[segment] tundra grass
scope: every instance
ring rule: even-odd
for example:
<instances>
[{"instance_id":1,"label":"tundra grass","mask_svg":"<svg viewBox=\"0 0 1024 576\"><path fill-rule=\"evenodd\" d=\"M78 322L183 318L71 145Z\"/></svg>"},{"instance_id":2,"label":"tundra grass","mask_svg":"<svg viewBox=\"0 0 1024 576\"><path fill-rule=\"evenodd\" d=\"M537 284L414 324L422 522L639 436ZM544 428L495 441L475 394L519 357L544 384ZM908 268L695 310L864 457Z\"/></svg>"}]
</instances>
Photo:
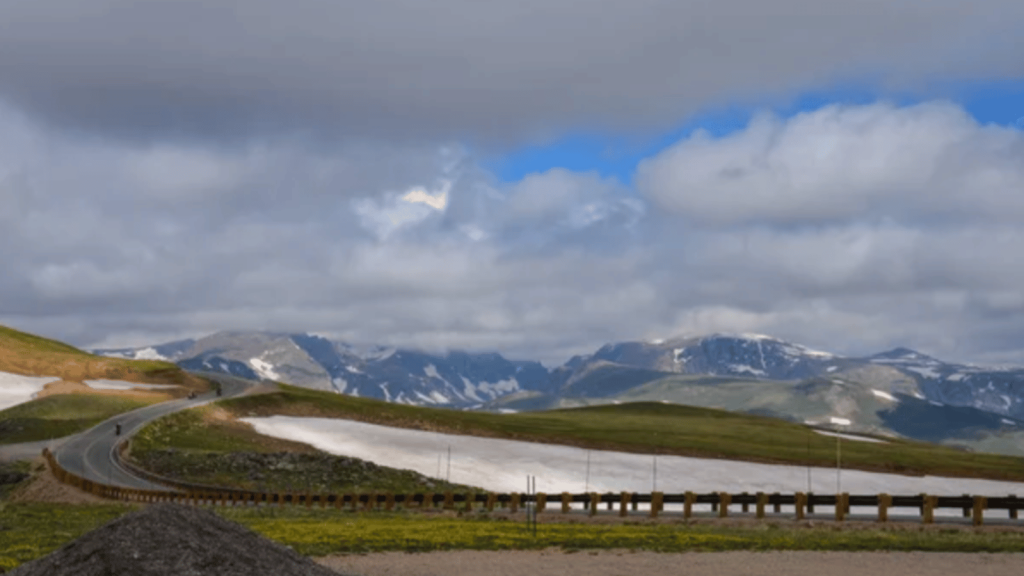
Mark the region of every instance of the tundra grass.
<instances>
[{"instance_id":1,"label":"tundra grass","mask_svg":"<svg viewBox=\"0 0 1024 576\"><path fill-rule=\"evenodd\" d=\"M176 413L148 425L133 438L130 455L134 462L146 469L164 476L188 482L266 492L305 492L325 494L384 492L400 493L423 492L476 492L480 489L428 477L410 470L400 470L353 458L335 456L319 451L309 445L257 435L248 424L225 418L226 412L215 406L207 406Z\"/></svg>"},{"instance_id":2,"label":"tundra grass","mask_svg":"<svg viewBox=\"0 0 1024 576\"><path fill-rule=\"evenodd\" d=\"M62 394L49 396L14 406L0 412L0 444L6 444L44 440L61 437L83 431L115 415L148 405L154 402L141 399L110 395L76 394Z\"/></svg>"},{"instance_id":3,"label":"tundra grass","mask_svg":"<svg viewBox=\"0 0 1024 576\"><path fill-rule=\"evenodd\" d=\"M217 404L237 417L280 415L343 418L384 425L439 432L568 445L594 449L713 458L793 465L831 466L835 465L836 439L818 434L806 426L773 418L688 406L654 403L637 403L510 414L499 414L417 407L281 385L279 392L224 400ZM1024 481L1024 458L967 452L928 443L892 439L883 444L851 441L842 441L843 468L918 475L985 478Z\"/></svg>"},{"instance_id":4,"label":"tundra grass","mask_svg":"<svg viewBox=\"0 0 1024 576\"><path fill-rule=\"evenodd\" d=\"M567 552L601 549L627 549L663 552L707 552L741 550L1009 552L1024 551L1024 532L985 532L964 528L921 530L874 528L835 530L825 527L809 528L784 520L732 528L707 525L627 523L623 524L539 523L535 536L521 523L478 515L434 517L416 513L357 513L287 507L283 508L216 508L215 512L308 556L395 551L418 552L449 550L531 550L559 548ZM0 570L8 570L49 553L108 522L136 509L125 505L0 504Z\"/></svg>"},{"instance_id":5,"label":"tundra grass","mask_svg":"<svg viewBox=\"0 0 1024 576\"><path fill-rule=\"evenodd\" d=\"M267 509L217 509L219 514L309 556L393 551L420 552L447 550L535 550L555 547L568 551L594 549L627 549L670 552L753 550L884 551L1018 552L1024 551L1024 532L983 532L953 528L927 531L871 528L840 530L799 526L791 521L768 521L748 527L717 527L712 525L627 523L621 524L540 523L534 535L523 523L489 518L481 515L463 517L434 517L413 513L384 514L380 513L359 514L296 508Z\"/></svg>"},{"instance_id":6,"label":"tundra grass","mask_svg":"<svg viewBox=\"0 0 1024 576\"><path fill-rule=\"evenodd\" d=\"M90 379L117 379L145 383L174 384L197 390L206 390L209 386L206 381L183 371L173 363L153 360L133 360L103 357L90 354L61 342L0 326L0 370L17 374L60 377L66 380L79 381Z\"/></svg>"},{"instance_id":7,"label":"tundra grass","mask_svg":"<svg viewBox=\"0 0 1024 576\"><path fill-rule=\"evenodd\" d=\"M11 569L23 563L44 556L86 533L134 509L124 505L80 505L54 504L5 504L0 501L0 572Z\"/></svg>"}]
</instances>

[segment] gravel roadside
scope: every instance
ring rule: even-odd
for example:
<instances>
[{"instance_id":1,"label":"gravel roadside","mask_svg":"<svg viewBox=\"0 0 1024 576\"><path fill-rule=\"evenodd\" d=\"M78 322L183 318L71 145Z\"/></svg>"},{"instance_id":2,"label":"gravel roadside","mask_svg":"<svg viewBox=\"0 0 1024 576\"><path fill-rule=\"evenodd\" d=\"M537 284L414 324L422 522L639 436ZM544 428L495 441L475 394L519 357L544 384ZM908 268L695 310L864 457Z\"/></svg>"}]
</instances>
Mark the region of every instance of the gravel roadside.
<instances>
[{"instance_id":1,"label":"gravel roadside","mask_svg":"<svg viewBox=\"0 0 1024 576\"><path fill-rule=\"evenodd\" d=\"M369 576L530 576L564 575L573 576L622 576L638 574L685 574L689 576L853 576L877 576L881 574L908 576L962 575L983 576L1005 576L1011 574L1024 574L1024 554L979 554L911 552L737 552L668 554L622 550L567 552L559 550L539 551L458 551L415 554L405 553L387 553L325 557L317 559L319 563L334 570Z\"/></svg>"}]
</instances>

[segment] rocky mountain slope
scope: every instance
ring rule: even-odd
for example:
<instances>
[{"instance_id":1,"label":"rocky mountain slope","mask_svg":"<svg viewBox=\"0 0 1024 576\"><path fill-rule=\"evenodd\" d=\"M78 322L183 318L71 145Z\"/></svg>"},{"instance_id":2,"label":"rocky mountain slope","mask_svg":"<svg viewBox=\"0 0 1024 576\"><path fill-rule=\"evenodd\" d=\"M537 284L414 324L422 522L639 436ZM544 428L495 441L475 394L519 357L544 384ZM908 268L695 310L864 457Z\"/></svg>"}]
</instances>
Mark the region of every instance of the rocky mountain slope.
<instances>
[{"instance_id":1,"label":"rocky mountain slope","mask_svg":"<svg viewBox=\"0 0 1024 576\"><path fill-rule=\"evenodd\" d=\"M844 357L763 335L722 334L647 342L623 342L606 345L589 355L578 356L551 370L534 361L509 361L500 355L460 352L436 354L377 346L358 346L308 334L284 334L253 332L222 332L204 338L135 349L95 351L102 354L131 358L163 358L189 370L224 372L251 379L271 379L308 387L411 404L494 410L531 410L627 401L654 400L756 413L809 423L828 422L831 416L849 419L854 430L966 445L1000 446L999 451L1024 452L1018 437L1024 440L1024 368L993 369L943 362L903 347L867 357Z\"/></svg>"},{"instance_id":2,"label":"rocky mountain slope","mask_svg":"<svg viewBox=\"0 0 1024 576\"><path fill-rule=\"evenodd\" d=\"M504 395L523 390L546 390L550 379L548 370L537 362L508 360L496 353L477 354L455 351L442 355L413 350L373 346L359 347L309 334L287 334L252 332L221 332L195 341L189 340L136 349L96 350L100 354L130 358L161 356L189 370L223 372L250 379L268 379L313 388L404 403L421 405L468 406L479 405Z\"/></svg>"}]
</instances>

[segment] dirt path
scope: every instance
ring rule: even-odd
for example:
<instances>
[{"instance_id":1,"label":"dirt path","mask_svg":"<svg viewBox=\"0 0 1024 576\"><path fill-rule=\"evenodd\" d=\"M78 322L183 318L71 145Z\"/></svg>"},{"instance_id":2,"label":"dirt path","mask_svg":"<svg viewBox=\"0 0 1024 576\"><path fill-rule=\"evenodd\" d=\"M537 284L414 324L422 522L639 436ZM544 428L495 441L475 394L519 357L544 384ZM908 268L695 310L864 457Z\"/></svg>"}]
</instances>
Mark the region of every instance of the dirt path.
<instances>
[{"instance_id":1,"label":"dirt path","mask_svg":"<svg viewBox=\"0 0 1024 576\"><path fill-rule=\"evenodd\" d=\"M930 576L941 575L1004 576L1010 574L1024 574L1024 554L1001 554L825 552L741 552L662 554L647 552L611 551L567 553L558 550L540 551L462 551L419 554L390 553L320 558L318 562L335 570L370 576L535 576L559 575L600 576L679 574L690 576L853 576L877 576L881 574L898 574L902 576Z\"/></svg>"}]
</instances>

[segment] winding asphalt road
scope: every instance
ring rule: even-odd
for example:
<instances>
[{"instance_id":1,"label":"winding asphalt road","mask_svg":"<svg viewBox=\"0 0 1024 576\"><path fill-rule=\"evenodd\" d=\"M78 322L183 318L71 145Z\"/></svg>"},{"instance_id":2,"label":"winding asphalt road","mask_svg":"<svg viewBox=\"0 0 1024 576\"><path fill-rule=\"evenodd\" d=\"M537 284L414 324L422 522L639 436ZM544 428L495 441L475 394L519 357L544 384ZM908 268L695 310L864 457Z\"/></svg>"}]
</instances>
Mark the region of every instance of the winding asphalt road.
<instances>
[{"instance_id":1,"label":"winding asphalt road","mask_svg":"<svg viewBox=\"0 0 1024 576\"><path fill-rule=\"evenodd\" d=\"M115 462L113 453L118 442L132 435L154 420L178 411L207 404L222 398L234 397L243 394L256 383L223 375L201 374L206 378L220 382L223 396L219 399L213 391L193 399L179 399L149 406L118 415L84 432L61 440L55 451L56 460L67 470L87 479L120 487L161 490L167 488L135 476ZM114 434L117 422L122 424L121 436ZM45 442L40 444L39 451L44 446Z\"/></svg>"}]
</instances>

